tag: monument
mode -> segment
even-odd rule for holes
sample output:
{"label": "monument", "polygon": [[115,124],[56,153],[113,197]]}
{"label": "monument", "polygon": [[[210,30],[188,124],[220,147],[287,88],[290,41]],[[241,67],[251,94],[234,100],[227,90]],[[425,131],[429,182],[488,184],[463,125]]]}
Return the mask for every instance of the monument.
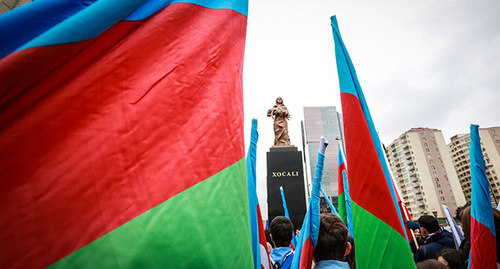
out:
{"label": "monument", "polygon": [[284,215],[284,211],[280,189],[282,186],[286,197],[286,201],[291,220],[295,229],[300,229],[306,212],[306,204],[303,167],[302,158],[302,152],[297,149],[294,145],[291,145],[288,133],[288,122],[290,115],[281,97],[278,97],[274,106],[267,111],[267,116],[274,118],[274,131],[275,135],[274,144],[267,153],[267,175],[268,215],[269,221],[279,215]]}

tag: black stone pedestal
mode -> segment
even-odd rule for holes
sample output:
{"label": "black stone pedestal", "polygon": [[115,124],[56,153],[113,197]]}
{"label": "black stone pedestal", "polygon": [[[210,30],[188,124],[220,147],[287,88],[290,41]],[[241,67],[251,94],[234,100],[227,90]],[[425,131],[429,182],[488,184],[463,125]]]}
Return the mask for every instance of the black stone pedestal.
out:
{"label": "black stone pedestal", "polygon": [[281,185],[284,190],[287,206],[294,228],[300,230],[306,211],[306,206],[302,155],[301,151],[297,151],[297,147],[272,147],[267,154],[267,177],[268,209],[268,217],[270,222],[275,217],[280,215],[284,216],[284,210],[280,190]]}

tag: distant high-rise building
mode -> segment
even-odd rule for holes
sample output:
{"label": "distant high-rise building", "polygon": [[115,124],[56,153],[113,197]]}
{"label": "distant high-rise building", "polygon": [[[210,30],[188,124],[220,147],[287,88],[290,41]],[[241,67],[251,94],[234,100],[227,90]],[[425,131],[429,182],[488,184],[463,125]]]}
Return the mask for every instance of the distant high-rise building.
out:
{"label": "distant high-rise building", "polygon": [[[479,128],[479,135],[481,139],[481,144],[486,166],[486,174],[490,184],[490,192],[492,205],[496,207],[500,198],[500,181],[498,177],[497,171],[500,171],[500,137],[500,127],[492,127],[488,128]],[[469,203],[471,199],[471,184],[470,161],[469,155],[470,141],[470,134],[457,134],[451,138],[451,142],[448,145],[458,177],[466,199]]]}
{"label": "distant high-rise building", "polygon": [[[304,107],[304,120],[302,123],[302,130],[306,169],[305,173],[308,190],[308,195],[312,186],[312,181],[318,156],[318,152],[320,143],[320,138],[322,135],[326,137],[330,143],[327,148],[322,180],[322,186],[326,193],[330,198],[336,207],[338,204],[338,187],[337,180],[338,158],[338,145],[339,141],[343,140],[342,117],[336,110],[336,106],[330,106],[326,107]],[[325,207],[324,202],[321,207]]]}
{"label": "distant high-rise building", "polygon": [[401,194],[413,218],[417,218],[424,214],[433,214],[440,218],[445,216],[441,205],[445,203],[451,212],[455,212],[456,208],[465,204],[465,198],[463,193],[446,144],[442,132],[436,129],[422,128],[412,128],[395,140],[387,147],[386,152],[396,182],[401,192]]}
{"label": "distant high-rise building", "polygon": [[2,14],[13,9],[25,4],[26,4],[33,1],[31,0],[4,0],[0,1],[0,14]]}

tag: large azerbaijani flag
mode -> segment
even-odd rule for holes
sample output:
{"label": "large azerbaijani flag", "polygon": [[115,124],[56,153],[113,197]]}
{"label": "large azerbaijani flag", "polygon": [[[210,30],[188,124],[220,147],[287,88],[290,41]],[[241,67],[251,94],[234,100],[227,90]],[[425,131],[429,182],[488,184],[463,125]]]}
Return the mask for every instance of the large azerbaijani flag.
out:
{"label": "large azerbaijani flag", "polygon": [[489,182],[486,173],[485,163],[482,151],[481,143],[478,130],[479,126],[471,123],[470,130],[470,149],[469,153],[470,157],[471,185],[471,222],[470,233],[471,243],[469,268],[479,269],[482,268],[497,268],[497,256],[496,233],[492,206],[491,206]]}
{"label": "large azerbaijani flag", "polygon": [[0,16],[0,212],[0,268],[39,268],[46,267],[69,268],[253,268],[244,142],[242,72],[247,20],[247,0],[211,0],[164,1],[158,0],[84,0],[38,0]]}
{"label": "large azerbaijani flag", "polygon": [[331,19],[335,44],[336,60],[340,87],[343,116],[346,158],[348,166],[349,186],[353,218],[356,252],[364,255],[356,255],[356,265],[360,268],[414,268],[415,264],[403,228],[402,219],[396,205],[396,197],[379,138],[372,120],[352,62],[340,35],[336,17],[334,15]]}

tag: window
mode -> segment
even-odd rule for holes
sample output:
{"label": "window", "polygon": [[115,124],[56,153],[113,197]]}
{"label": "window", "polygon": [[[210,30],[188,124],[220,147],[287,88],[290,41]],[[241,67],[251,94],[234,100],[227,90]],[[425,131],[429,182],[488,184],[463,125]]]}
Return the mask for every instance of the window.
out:
{"label": "window", "polygon": [[442,201],[445,201],[445,198],[444,197],[440,197],[441,202]]}
{"label": "window", "polygon": [[423,141],[426,141],[426,138],[422,138]]}
{"label": "window", "polygon": [[439,178],[435,178],[435,182],[439,182]]}
{"label": "window", "polygon": [[421,132],[421,136],[424,136],[424,132]]}
{"label": "window", "polygon": [[440,149],[436,148],[436,152],[439,152],[439,150]]}
{"label": "window", "polygon": [[430,136],[434,136],[433,132],[429,133],[432,135]]}
{"label": "window", "polygon": [[428,161],[431,163],[429,164],[433,164],[433,160]]}
{"label": "window", "polygon": [[440,189],[438,192],[439,194],[443,194],[443,193]]}
{"label": "window", "polygon": [[431,158],[431,155],[429,153],[428,158]]}
{"label": "window", "polygon": [[441,185],[439,184],[437,184],[437,188],[441,188]]}
{"label": "window", "polygon": [[437,173],[435,172],[432,173],[434,174],[432,175],[437,176]]}
{"label": "window", "polygon": [[435,166],[431,166],[432,169],[435,170]]}
{"label": "window", "polygon": [[426,152],[430,152],[431,151],[427,148],[426,147]]}
{"label": "window", "polygon": [[429,145],[426,143],[424,143],[424,146],[427,147]]}

